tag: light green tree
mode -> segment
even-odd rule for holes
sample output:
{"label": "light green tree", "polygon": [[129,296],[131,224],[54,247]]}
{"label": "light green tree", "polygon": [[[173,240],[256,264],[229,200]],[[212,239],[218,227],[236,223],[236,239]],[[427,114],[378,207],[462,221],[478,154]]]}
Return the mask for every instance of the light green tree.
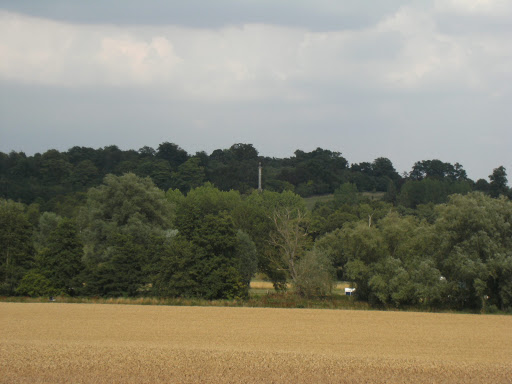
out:
{"label": "light green tree", "polygon": [[307,297],[324,296],[332,293],[332,290],[335,283],[335,270],[331,260],[327,254],[319,249],[313,248],[312,250],[306,251],[296,265],[297,276],[294,282],[294,288],[298,294]]}
{"label": "light green tree", "polygon": [[170,229],[173,215],[171,203],[165,197],[165,193],[156,187],[150,178],[142,178],[130,173],[122,176],[107,175],[102,185],[96,188],[91,188],[88,192],[86,206],[81,210],[79,221],[85,248],[85,256],[86,260],[104,261],[109,259],[111,245],[114,237],[120,234],[128,234],[143,245],[153,235],[165,235],[165,231]]}
{"label": "light green tree", "polygon": [[60,216],[53,212],[44,212],[39,218],[38,222],[37,229],[34,234],[34,245],[36,250],[39,251],[46,247],[47,245],[50,234],[57,228],[62,219]]}
{"label": "light green tree", "polygon": [[[482,308],[482,296],[488,296],[491,304],[503,309],[507,304],[506,284],[512,277],[508,273],[507,262],[512,246],[512,203],[505,197],[494,199],[487,196],[480,192],[476,192],[463,196],[454,194],[446,205],[437,206],[438,216],[435,227],[439,240],[436,256],[439,268],[446,279],[449,290],[448,294],[457,307],[465,307]],[[482,281],[486,283],[484,288]]]}
{"label": "light green tree", "polygon": [[270,235],[270,244],[274,246],[277,251],[274,256],[273,263],[276,267],[284,270],[289,280],[292,284],[296,285],[299,278],[299,262],[303,257],[311,242],[307,232],[307,228],[308,222],[304,211],[298,210],[281,209],[273,212],[272,219],[274,226],[274,230]]}
{"label": "light green tree", "polygon": [[122,176],[107,175],[100,187],[88,190],[87,202],[80,215],[79,219],[84,250],[84,260],[86,268],[83,277],[85,281],[84,293],[91,295],[131,295],[137,292],[139,288],[149,283],[151,272],[150,266],[156,264],[160,256],[159,250],[165,242],[172,240],[171,224],[173,216],[173,206],[166,198],[164,192],[156,187],[150,178],[141,178],[133,174],[126,174]]}

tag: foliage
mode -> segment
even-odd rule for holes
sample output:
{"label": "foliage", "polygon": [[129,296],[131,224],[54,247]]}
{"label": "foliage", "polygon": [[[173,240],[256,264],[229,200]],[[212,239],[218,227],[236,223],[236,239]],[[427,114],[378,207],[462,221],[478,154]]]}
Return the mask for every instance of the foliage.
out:
{"label": "foliage", "polygon": [[332,293],[332,289],[335,281],[335,271],[331,261],[327,254],[315,248],[306,252],[304,255],[298,262],[296,268],[297,276],[294,282],[294,288],[299,295],[307,297],[324,296]]}
{"label": "foliage", "polygon": [[454,182],[447,180],[442,180],[434,178],[425,178],[418,180],[408,180],[402,187],[398,199],[399,203],[407,207],[414,208],[421,204],[427,204],[431,202],[435,204],[439,204],[444,203],[448,200],[448,196],[454,194],[464,194],[471,191],[471,186],[469,182],[465,181],[458,181]]}
{"label": "foliage", "polygon": [[62,217],[53,212],[45,212],[40,215],[38,222],[37,229],[34,233],[34,246],[37,251],[39,251],[46,247],[51,233],[56,230],[57,227],[62,220]]}
{"label": "foliage", "polygon": [[201,160],[197,157],[192,157],[185,162],[180,165],[177,170],[173,175],[172,179],[172,183],[174,187],[185,193],[194,188],[201,186],[204,182],[206,177],[205,175],[204,168],[200,164]]}
{"label": "foliage", "polygon": [[75,222],[67,219],[60,221],[55,229],[49,233],[45,242],[45,246],[39,252],[36,258],[36,263],[39,272],[43,275],[50,281],[51,285],[62,292],[73,296],[80,287],[80,283],[77,279],[83,268],[82,262],[83,252],[83,245],[79,238]]}
{"label": "foliage", "polygon": [[87,203],[80,215],[81,233],[84,244],[84,259],[86,268],[82,276],[83,283],[82,294],[109,295],[137,295],[142,287],[149,282],[150,265],[156,262],[155,258],[159,255],[159,250],[170,234],[171,224],[174,214],[172,205],[163,192],[155,186],[149,178],[141,178],[133,174],[126,174],[122,176],[107,175],[103,185],[97,188],[91,188],[88,192]]}
{"label": "foliage", "polygon": [[157,294],[163,296],[172,296],[199,297],[208,299],[237,298],[247,297],[248,291],[247,276],[243,277],[240,267],[241,262],[240,255],[236,253],[237,235],[232,220],[227,213],[222,212],[216,215],[208,213],[202,221],[188,237],[182,233],[172,241],[160,263],[157,273],[154,278],[154,289]]}
{"label": "foliage", "polygon": [[151,236],[148,240],[146,244],[141,243],[133,236],[129,234],[117,234],[113,239],[110,249],[110,256],[108,260],[95,264],[89,264],[87,269],[82,276],[85,285],[82,290],[81,294],[115,297],[134,297],[144,293],[148,290],[147,285],[150,281],[150,265],[153,260],[152,254],[161,252],[161,248],[164,242],[162,238]]}
{"label": "foliage", "polygon": [[[0,197],[14,199],[31,205],[0,199],[0,291],[7,295],[57,292],[69,295],[140,296],[152,293],[164,296],[208,299],[247,298],[251,278],[257,272],[267,276],[277,290],[285,290],[290,283],[301,297],[329,294],[333,275],[356,286],[356,298],[376,306],[397,307],[453,308],[485,312],[510,309],[512,305],[512,211],[505,167],[499,166],[486,180],[470,181],[460,164],[445,163],[437,159],[417,161],[410,172],[400,177],[387,157],[350,165],[340,153],[318,148],[310,153],[298,150],[288,159],[262,157],[251,144],[238,143],[228,148],[190,155],[176,144],[165,142],[156,149],[145,146],[136,151],[110,146],[98,149],[74,147],[66,152],[54,150],[29,156],[21,152],[0,153]],[[322,193],[326,197],[307,210],[302,196]],[[263,192],[256,191],[258,163],[263,165]]]}
{"label": "foliage", "polygon": [[171,205],[165,197],[164,192],[157,188],[149,178],[141,178],[133,174],[126,174],[122,176],[106,175],[103,185],[97,188],[91,188],[88,193],[86,206],[82,209],[79,219],[85,250],[85,259],[89,261],[98,262],[110,260],[110,248],[115,238],[119,233],[129,235],[142,244],[146,244],[151,235],[163,235],[165,230],[170,228],[173,214]]}
{"label": "foliage", "polygon": [[249,286],[252,279],[257,270],[258,264],[258,252],[256,246],[248,234],[239,229],[236,234],[236,242],[235,251],[238,264],[237,268],[245,285]]}
{"label": "foliage", "polygon": [[510,194],[510,190],[507,185],[508,183],[507,177],[506,170],[503,166],[501,166],[493,170],[493,173],[489,177],[490,181],[489,186],[489,191],[491,196],[496,198],[502,195],[506,196]]}
{"label": "foliage", "polygon": [[0,200],[0,293],[11,295],[15,292],[17,286],[24,275],[33,265],[34,251],[31,240],[32,232],[32,227],[25,213],[25,208],[22,204],[7,200]]}
{"label": "foliage", "polygon": [[296,286],[299,276],[299,269],[298,271],[299,262],[303,256],[309,244],[307,232],[307,223],[304,211],[296,210],[283,209],[274,211],[272,218],[274,225],[274,231],[270,236],[270,242],[277,250],[275,259],[272,260],[275,266],[284,270],[289,280]]}
{"label": "foliage", "polygon": [[[509,267],[510,249],[512,249],[512,203],[505,198],[493,199],[481,193],[476,192],[464,197],[458,195],[452,196],[448,204],[438,207],[439,217],[435,225],[441,241],[436,256],[439,266],[449,285],[449,294],[455,305],[459,307],[482,307],[482,296],[488,296],[491,304],[503,309],[509,302],[508,289],[508,283],[512,278]],[[483,288],[481,281],[486,282]]]}
{"label": "foliage", "polygon": [[46,296],[54,296],[60,294],[61,292],[53,286],[51,281],[39,272],[35,270],[31,270],[25,274],[21,280],[19,285],[16,289],[16,294],[23,296],[37,297]]}

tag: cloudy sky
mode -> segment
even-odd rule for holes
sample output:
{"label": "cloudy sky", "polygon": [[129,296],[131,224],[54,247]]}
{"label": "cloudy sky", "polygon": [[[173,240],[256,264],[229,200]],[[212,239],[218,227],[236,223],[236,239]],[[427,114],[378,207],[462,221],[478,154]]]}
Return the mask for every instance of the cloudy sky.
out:
{"label": "cloudy sky", "polygon": [[147,1],[0,0],[0,151],[43,152],[51,148],[66,150],[76,145],[96,148],[114,144],[123,149],[136,149],[173,141],[191,153],[229,147],[235,143],[252,143],[263,156],[289,157],[297,149],[309,151],[319,147],[341,152],[351,163],[389,157],[399,172],[410,170],[415,161],[433,159],[462,164],[472,179],[485,178],[497,167],[503,164],[512,176],[512,0],[359,1],[321,0],[229,0]]}

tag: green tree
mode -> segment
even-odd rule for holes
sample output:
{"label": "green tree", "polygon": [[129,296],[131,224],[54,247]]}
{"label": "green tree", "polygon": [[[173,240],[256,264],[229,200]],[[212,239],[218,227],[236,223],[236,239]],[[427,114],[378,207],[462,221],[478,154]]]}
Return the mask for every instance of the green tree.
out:
{"label": "green tree", "polygon": [[236,246],[235,251],[238,265],[236,267],[239,272],[243,282],[248,287],[250,286],[250,282],[257,270],[258,266],[258,252],[256,246],[248,234],[239,229],[236,234]]}
{"label": "green tree", "polygon": [[51,286],[63,293],[74,295],[80,288],[80,282],[77,278],[83,269],[82,261],[83,253],[83,245],[79,238],[76,224],[73,220],[64,219],[60,221],[55,229],[49,233],[45,246],[39,253],[36,258],[38,269],[51,282]]}
{"label": "green tree", "polygon": [[150,281],[148,265],[151,261],[151,253],[158,252],[161,256],[164,252],[158,247],[163,245],[162,239],[152,237],[147,244],[140,243],[134,236],[127,234],[118,234],[114,237],[110,251],[110,259],[90,268],[85,275],[86,284],[85,293],[90,294],[113,297],[134,297],[149,290],[148,285]]}
{"label": "green tree", "polygon": [[173,143],[165,142],[160,144],[158,148],[156,153],[156,157],[163,159],[169,162],[172,169],[176,169],[181,164],[188,160],[188,153],[180,147]]}
{"label": "green tree", "polygon": [[209,157],[206,172],[208,178],[215,186],[224,191],[234,189],[246,194],[257,187],[258,157],[258,151],[250,144],[244,144],[240,143],[232,145],[228,150],[215,150]]}
{"label": "green tree", "polygon": [[204,255],[205,251],[190,241],[181,236],[177,236],[168,246],[165,251],[152,278],[153,291],[157,295],[165,297],[197,297],[202,295],[201,286],[202,282],[199,277],[202,273],[201,268],[202,264],[200,261],[204,259]]}
{"label": "green tree", "polygon": [[178,170],[173,174],[172,179],[172,183],[174,187],[185,193],[186,193],[192,189],[201,186],[205,181],[205,176],[204,167],[200,166],[201,160],[196,157],[192,157],[178,167]]}
{"label": "green tree", "polygon": [[297,276],[294,282],[294,288],[299,295],[307,297],[324,296],[331,293],[335,282],[335,270],[331,260],[327,254],[318,249],[314,248],[311,250],[307,251],[304,255],[298,262],[296,266]]}
{"label": "green tree", "polygon": [[45,183],[49,185],[54,185],[66,183],[69,181],[69,177],[72,171],[72,165],[66,160],[66,155],[56,150],[52,149],[44,153],[42,156],[41,166],[39,171]]}
{"label": "green tree", "polygon": [[194,230],[187,236],[181,234],[174,240],[168,249],[167,255],[163,257],[154,280],[155,292],[160,295],[201,297],[208,299],[222,299],[245,298],[248,294],[248,285],[239,269],[241,260],[237,251],[237,234],[231,217],[224,211],[217,214],[206,214]]}
{"label": "green tree", "polygon": [[493,170],[493,173],[489,176],[490,182],[489,187],[490,195],[495,198],[501,195],[508,196],[509,192],[506,170],[503,166],[501,166]]}
{"label": "green tree", "polygon": [[26,216],[24,207],[21,203],[16,203],[10,200],[4,200],[0,199],[0,285],[0,293],[10,295],[15,293],[16,288],[25,274],[33,266],[34,252],[32,244],[32,227]]}
{"label": "green tree", "polygon": [[[508,275],[507,256],[512,248],[512,203],[505,198],[493,199],[479,192],[475,192],[464,196],[454,194],[446,205],[438,206],[438,217],[435,227],[439,240],[438,250],[436,254],[438,267],[445,278],[448,288],[447,294],[453,301],[453,305],[460,307],[481,308],[482,304],[481,297],[485,295],[490,297],[491,304],[503,309],[506,305],[503,300],[506,296],[506,286],[508,279],[503,277]],[[487,284],[483,290],[481,280]]]}
{"label": "green tree", "polygon": [[419,204],[427,204],[431,202],[438,204],[444,203],[448,200],[448,196],[452,194],[463,194],[471,192],[471,184],[467,181],[459,181],[453,182],[449,180],[441,180],[434,178],[427,178],[420,180],[408,180],[402,187],[398,200],[399,203],[407,207],[415,209]]}
{"label": "green tree", "polygon": [[153,235],[159,235],[164,236],[166,230],[170,229],[173,213],[171,204],[165,197],[165,193],[154,185],[150,178],[141,178],[133,174],[126,174],[122,176],[107,175],[104,180],[103,185],[89,190],[87,196],[87,202],[80,215],[80,222],[85,250],[85,257],[87,261],[99,262],[110,259],[110,247],[114,242],[114,238],[120,234],[128,234],[141,244],[147,244],[149,238]]}
{"label": "green tree", "polygon": [[292,284],[296,285],[299,278],[299,262],[304,255],[310,243],[310,239],[307,232],[307,220],[304,211],[298,210],[293,211],[288,209],[283,209],[274,211],[272,218],[274,225],[274,231],[270,235],[270,243],[276,248],[277,252],[276,257],[273,262],[276,267],[284,270]]}
{"label": "green tree", "polygon": [[69,177],[69,179],[74,188],[81,190],[91,187],[98,183],[101,180],[99,176],[99,172],[97,168],[91,160],[87,159],[80,162],[73,168],[72,172]]}
{"label": "green tree", "polygon": [[24,275],[19,284],[16,290],[16,294],[23,296],[37,297],[46,296],[51,296],[59,294],[59,290],[52,286],[52,282],[47,278],[36,270],[30,270]]}
{"label": "green tree", "polygon": [[281,193],[266,191],[262,193],[255,191],[243,199],[232,212],[233,217],[237,227],[247,233],[254,242],[257,248],[258,254],[258,270],[267,275],[274,284],[274,287],[279,290],[286,289],[286,275],[281,265],[274,263],[280,258],[278,249],[272,245],[271,240],[272,233],[276,231],[273,215],[274,211],[291,210],[298,210],[305,211],[305,204],[303,199],[298,195],[290,191],[285,191]]}
{"label": "green tree", "polygon": [[359,201],[357,186],[351,183],[343,183],[339,188],[335,190],[334,195],[334,200],[337,207],[339,207],[345,204],[350,205],[358,205]]}
{"label": "green tree", "polygon": [[84,259],[85,269],[82,279],[85,284],[83,290],[84,294],[113,296],[120,295],[136,295],[141,287],[149,282],[149,276],[153,273],[149,265],[156,265],[162,253],[161,249],[172,236],[171,223],[173,219],[173,206],[166,198],[164,192],[156,187],[150,178],[141,178],[133,174],[126,174],[122,176],[107,175],[102,186],[88,190],[86,206],[81,210],[80,219],[81,237],[84,244]]}
{"label": "green tree", "polygon": [[34,239],[33,243],[36,250],[40,252],[43,248],[47,247],[50,235],[54,231],[55,231],[59,224],[62,220],[62,217],[53,212],[44,212],[39,218],[38,222],[37,229],[34,233]]}
{"label": "green tree", "polygon": [[216,215],[222,211],[231,212],[239,205],[241,201],[240,194],[236,191],[223,192],[216,188],[211,183],[206,183],[205,185],[191,190],[184,199],[179,202],[176,209],[176,227],[181,234],[188,238],[192,238],[196,230],[201,224],[205,216],[209,214]]}
{"label": "green tree", "polygon": [[150,177],[155,184],[161,189],[166,190],[171,187],[171,178],[172,176],[171,167],[168,162],[162,159],[155,158],[146,156],[142,160],[138,162],[137,167],[135,172],[138,176],[143,177]]}

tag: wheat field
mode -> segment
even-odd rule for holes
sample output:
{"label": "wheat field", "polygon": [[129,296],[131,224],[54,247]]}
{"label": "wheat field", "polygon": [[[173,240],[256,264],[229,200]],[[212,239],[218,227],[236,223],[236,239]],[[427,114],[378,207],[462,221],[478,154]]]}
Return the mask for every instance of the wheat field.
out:
{"label": "wheat field", "polygon": [[[274,290],[274,287],[272,282],[266,281],[251,281],[250,286],[251,289],[259,289]],[[335,286],[334,288],[341,291],[345,288],[350,287],[350,284],[346,282],[338,282]],[[288,288],[292,288],[292,284],[287,283]]]}
{"label": "wheat field", "polygon": [[39,303],[0,303],[0,383],[408,383],[512,383],[512,316],[496,316],[394,312],[289,309],[235,308]]}

